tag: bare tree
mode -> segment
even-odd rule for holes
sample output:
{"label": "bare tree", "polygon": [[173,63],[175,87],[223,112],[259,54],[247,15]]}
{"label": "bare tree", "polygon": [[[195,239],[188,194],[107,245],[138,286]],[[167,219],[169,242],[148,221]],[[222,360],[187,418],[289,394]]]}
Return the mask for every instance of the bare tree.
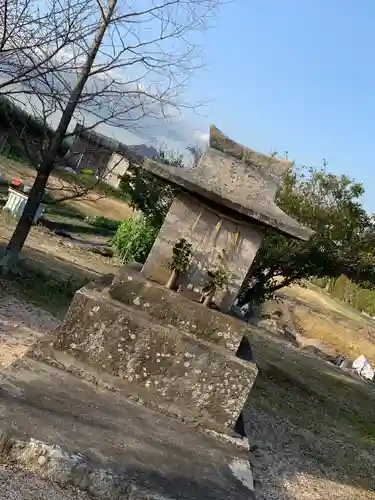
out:
{"label": "bare tree", "polygon": [[97,27],[97,22],[92,16],[94,7],[84,0],[48,0],[43,4],[38,0],[4,0],[0,5],[0,63],[1,67],[0,82],[0,90],[5,90],[8,94],[10,86],[17,86],[29,81],[37,76],[40,78],[50,70],[52,64],[55,70],[69,69],[74,66],[74,56],[69,49],[83,39],[93,35]]}
{"label": "bare tree", "polygon": [[[10,270],[17,261],[44,193],[49,176],[56,164],[63,141],[72,134],[68,129],[72,119],[83,122],[86,129],[94,129],[98,124],[134,128],[147,122],[157,126],[159,119],[173,117],[185,107],[192,107],[183,99],[189,77],[201,64],[200,53],[191,36],[194,32],[204,30],[220,0],[50,0],[40,9],[38,0],[6,0],[0,11],[0,93],[27,107],[47,125],[58,114],[58,124],[53,134],[47,133],[41,148],[41,158],[25,209],[7,246],[1,265],[4,271]],[[18,7],[14,12],[11,7],[12,3]]]}

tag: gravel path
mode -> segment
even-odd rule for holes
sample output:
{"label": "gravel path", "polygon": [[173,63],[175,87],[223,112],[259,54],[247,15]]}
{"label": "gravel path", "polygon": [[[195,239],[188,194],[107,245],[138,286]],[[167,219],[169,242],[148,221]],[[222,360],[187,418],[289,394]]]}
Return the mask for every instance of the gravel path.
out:
{"label": "gravel path", "polygon": [[90,500],[87,494],[78,490],[70,489],[63,489],[57,485],[41,479],[33,473],[19,469],[18,467],[0,464],[0,496],[1,500]]}

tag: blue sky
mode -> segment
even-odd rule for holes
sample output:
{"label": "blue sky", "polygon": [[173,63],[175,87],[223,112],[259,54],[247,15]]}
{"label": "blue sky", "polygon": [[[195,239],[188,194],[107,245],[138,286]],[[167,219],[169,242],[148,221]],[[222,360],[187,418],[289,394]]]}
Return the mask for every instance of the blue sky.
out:
{"label": "blue sky", "polygon": [[196,35],[201,46],[206,66],[195,73],[187,96],[191,102],[205,100],[210,102],[200,111],[203,117],[187,113],[183,120],[173,123],[166,123],[162,120],[144,120],[142,137],[122,128],[98,127],[99,131],[129,144],[143,142],[157,144],[167,142],[169,148],[182,150],[194,142],[194,135],[208,133],[209,124],[213,123],[235,140],[264,153],[289,151],[289,158],[300,164],[320,166],[324,157],[328,162],[328,169],[337,174],[344,173],[363,183],[366,190],[364,202],[367,209],[375,213],[375,178],[372,174],[373,166],[373,144],[375,112],[375,0],[224,0],[223,4],[209,31]]}
{"label": "blue sky", "polygon": [[327,159],[329,169],[335,173],[346,173],[364,184],[367,194],[364,201],[367,208],[375,212],[373,152],[375,108],[375,0],[233,0],[222,7],[212,29],[202,36],[207,67],[198,74],[190,88],[191,98],[211,100],[202,112],[206,117],[194,119],[200,130],[207,130],[209,123],[214,123],[234,139],[250,147],[266,153],[273,149],[279,152],[288,150],[290,158],[301,164],[320,165],[323,157]]}

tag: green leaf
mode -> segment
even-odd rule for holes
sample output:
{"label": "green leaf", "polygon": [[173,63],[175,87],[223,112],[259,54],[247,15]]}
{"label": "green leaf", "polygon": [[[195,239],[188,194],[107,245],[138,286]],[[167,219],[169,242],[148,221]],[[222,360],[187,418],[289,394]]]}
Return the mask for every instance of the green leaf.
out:
{"label": "green leaf", "polygon": [[374,257],[375,239],[375,229],[373,216],[366,213],[360,199],[364,192],[363,186],[343,175],[335,175],[322,170],[304,168],[291,170],[285,177],[276,199],[278,206],[301,223],[315,230],[316,234],[309,242],[302,242],[293,240],[273,231],[268,232],[247,277],[245,285],[241,292],[240,303],[259,303],[273,296],[275,291],[296,281],[313,277],[339,277],[342,273],[358,284],[375,283],[375,261]]}

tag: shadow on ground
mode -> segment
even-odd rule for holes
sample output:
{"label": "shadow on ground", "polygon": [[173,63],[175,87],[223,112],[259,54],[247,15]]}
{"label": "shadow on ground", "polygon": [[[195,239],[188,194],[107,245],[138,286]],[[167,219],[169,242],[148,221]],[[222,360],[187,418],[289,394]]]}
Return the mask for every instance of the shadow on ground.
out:
{"label": "shadow on ground", "polygon": [[[41,275],[48,276],[61,282],[76,282],[81,286],[85,283],[101,275],[100,271],[96,271],[94,265],[84,265],[64,259],[40,250],[26,246],[22,251],[19,263],[19,267],[21,271],[26,271],[34,272]],[[6,247],[5,242],[0,241],[0,259]],[[49,238],[48,233],[45,238]]]}
{"label": "shadow on ground", "polygon": [[58,221],[49,220],[48,218],[45,218],[42,225],[46,228],[53,232],[60,231],[64,231],[68,233],[75,233],[88,235],[95,236],[101,236],[109,238],[115,234],[115,232],[111,230],[104,228],[96,227],[88,225],[78,224],[71,222],[58,220]]}
{"label": "shadow on ground", "polygon": [[[84,235],[100,236],[110,238],[116,232],[104,227],[95,227],[85,222],[85,215],[74,207],[61,203],[53,203],[53,198],[46,193],[45,195],[47,204],[45,205],[46,209],[45,216],[41,224],[42,225],[53,232],[57,230],[72,233],[78,233]],[[1,215],[1,211],[5,205],[7,196],[8,187],[0,186],[0,217]]]}
{"label": "shadow on ground", "polygon": [[[71,301],[76,290],[102,274],[94,271],[92,267],[82,265],[47,253],[41,250],[25,247],[22,252],[16,272],[6,276],[0,276],[0,298],[9,293],[48,311],[61,318],[65,313]],[[0,240],[0,259],[7,245]]]}
{"label": "shadow on ground", "polygon": [[300,499],[315,500],[329,498],[340,500],[351,500],[356,498],[375,500],[375,420],[372,415],[375,404],[375,389],[358,379],[347,376],[340,370],[326,362],[304,354],[292,348],[282,347],[270,337],[254,334],[249,338],[260,367],[260,372],[249,398],[245,414],[246,430],[251,444],[254,448],[252,463],[257,486],[257,500],[267,500],[271,498],[290,500]]}
{"label": "shadow on ground", "polygon": [[238,454],[233,446],[216,441],[181,423],[128,401],[117,394],[100,390],[66,373],[38,363],[27,360],[12,371],[8,370],[1,375],[0,406],[0,420],[11,424],[13,433],[22,437],[26,435],[52,443],[64,445],[72,452],[84,453],[94,465],[110,467],[125,472],[138,486],[166,495],[177,500],[251,500],[252,492],[232,475],[230,466]]}

